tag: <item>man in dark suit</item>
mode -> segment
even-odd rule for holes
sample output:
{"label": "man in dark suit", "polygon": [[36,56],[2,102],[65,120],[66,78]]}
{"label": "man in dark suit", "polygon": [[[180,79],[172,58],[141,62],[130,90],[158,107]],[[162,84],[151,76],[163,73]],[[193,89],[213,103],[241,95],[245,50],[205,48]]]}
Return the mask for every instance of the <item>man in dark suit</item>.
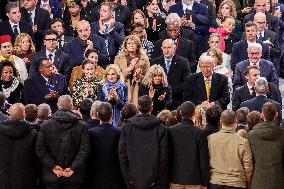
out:
{"label": "man in dark suit", "polygon": [[46,30],[44,34],[44,46],[46,46],[42,49],[43,50],[32,55],[32,58],[29,72],[29,76],[32,76],[37,75],[39,68],[39,64],[38,60],[44,57],[49,58],[50,60],[56,68],[58,72],[65,76],[67,78],[69,77],[71,65],[70,66],[68,55],[65,53],[57,50],[58,41],[58,36],[56,31],[54,30]]}
{"label": "man in dark suit", "polygon": [[246,60],[248,59],[248,55],[247,51],[248,47],[248,43],[254,43],[256,42],[261,44],[262,46],[262,58],[266,60],[270,60],[270,56],[269,47],[268,45],[261,42],[262,41],[257,40],[257,29],[256,24],[252,22],[249,22],[245,24],[245,37],[247,38],[234,44],[232,48],[231,61],[231,68],[234,72],[235,70],[236,64],[244,60]]}
{"label": "man in dark suit", "polygon": [[267,2],[266,0],[255,0],[254,6],[255,10],[254,10],[249,14],[244,17],[243,23],[248,23],[246,22],[253,21],[254,19],[254,15],[259,12],[265,13],[266,15],[266,19],[268,27],[268,30],[270,30],[278,34],[279,34],[279,25],[278,18],[268,13],[266,9],[267,5],[266,6]]}
{"label": "man in dark suit", "polygon": [[[235,111],[239,109],[241,103],[247,100],[254,98],[256,94],[255,93],[255,82],[259,77],[261,73],[260,70],[261,69],[257,66],[249,66],[245,69],[244,74],[245,76],[247,81],[244,85],[235,89],[233,93],[232,100],[232,107],[233,111]],[[269,92],[267,95],[267,97],[281,104],[282,104],[282,100],[280,91],[278,87],[278,86],[273,83],[268,83],[269,85]]]}
{"label": "man in dark suit", "polygon": [[167,30],[166,28],[167,34],[166,38],[158,40],[155,44],[153,53],[152,58],[160,57],[162,54],[162,44],[165,39],[172,39],[175,43],[176,48],[177,48],[175,53],[180,56],[184,57],[185,58],[189,61],[189,64],[194,73],[195,69],[196,71],[196,64],[197,66],[196,58],[195,47],[193,42],[180,36],[179,34],[181,29],[181,25],[177,22],[169,22],[167,25]]}
{"label": "man in dark suit", "polygon": [[217,104],[221,106],[223,110],[226,109],[230,99],[229,89],[228,84],[228,78],[222,74],[214,73],[213,70],[214,59],[209,56],[202,56],[199,60],[199,64],[201,72],[189,76],[186,80],[184,87],[184,101],[190,101],[197,105],[202,105],[205,110],[215,104]]}
{"label": "man in dark suit", "polygon": [[64,50],[64,52],[68,54],[71,67],[72,71],[73,67],[81,65],[84,59],[85,59],[84,54],[84,52],[88,49],[92,49],[92,48],[96,49],[99,53],[99,64],[100,66],[104,66],[107,64],[108,60],[108,56],[106,51],[104,39],[101,37],[97,35],[92,35],[91,32],[91,27],[88,21],[82,20],[80,20],[78,26],[77,30],[78,32],[78,36],[65,45]]}
{"label": "man in dark suit", "polygon": [[62,6],[61,1],[55,0],[42,0],[38,1],[37,5],[39,5],[37,6],[46,10],[50,13],[50,17],[51,19],[60,18],[62,17]]}
{"label": "man in dark suit", "polygon": [[182,19],[182,26],[194,31],[196,37],[198,42],[200,45],[197,52],[197,57],[199,57],[202,53],[206,51],[207,46],[207,38],[208,30],[211,24],[211,18],[209,17],[209,13],[207,7],[204,5],[193,0],[182,0],[177,3],[173,5],[169,8],[169,13],[177,13]]}
{"label": "man in dark suit", "polygon": [[243,61],[238,63],[236,66],[234,76],[233,88],[239,87],[244,85],[246,83],[246,79],[244,73],[244,72],[249,65],[255,65],[259,67],[260,69],[260,76],[265,77],[267,78],[268,82],[272,82],[276,84],[278,87],[279,81],[274,65],[269,61],[262,59],[261,58],[262,50],[262,46],[258,43],[250,43],[248,49],[247,48],[248,56],[248,60]]}
{"label": "man in dark suit", "polygon": [[59,38],[58,43],[58,50],[63,51],[64,48],[66,44],[70,42],[74,38],[70,36],[66,36],[65,33],[65,25],[63,21],[59,18],[56,18],[52,20],[50,24],[50,28],[56,31],[57,31],[58,35],[59,35],[58,40]]}
{"label": "man in dark suit", "polygon": [[167,74],[168,83],[172,88],[173,93],[172,94],[172,108],[175,109],[180,105],[183,101],[181,97],[184,91],[184,90],[183,86],[186,79],[191,73],[191,72],[188,60],[176,54],[175,55],[175,51],[176,47],[174,43],[171,39],[167,39],[163,41],[162,46],[163,55],[154,59],[151,61],[151,65],[157,64],[161,66]]}
{"label": "man in dark suit", "polygon": [[92,33],[99,36],[104,38],[105,42],[105,48],[107,49],[108,61],[103,64],[106,64],[102,67],[106,67],[108,64],[113,63],[113,61],[119,50],[119,49],[123,42],[125,37],[123,24],[115,21],[112,17],[113,15],[113,9],[112,5],[108,2],[105,2],[101,4],[100,11],[100,17],[99,21],[94,22],[91,26],[92,28]]}
{"label": "man in dark suit", "polygon": [[257,32],[258,32],[257,36],[258,40],[259,40],[268,45],[270,50],[270,54],[271,62],[273,62],[274,65],[277,72],[277,75],[279,75],[280,69],[280,62],[281,50],[279,46],[279,43],[277,34],[274,32],[266,29],[266,16],[264,13],[260,12],[259,12],[254,15],[254,23],[256,24],[257,28]]}
{"label": "man in dark suit", "polygon": [[8,20],[1,23],[0,24],[0,36],[3,35],[10,35],[12,39],[13,44],[15,40],[15,39],[19,33],[26,33],[30,35],[33,38],[32,26],[29,23],[21,21],[21,15],[18,3],[14,2],[11,2],[6,5],[6,14],[8,18]]}
{"label": "man in dark suit", "polygon": [[53,71],[53,65],[51,61],[47,58],[43,58],[39,60],[39,73],[29,78],[25,81],[24,90],[24,95],[25,103],[28,104],[34,104],[38,105],[42,103],[47,103],[51,108],[52,112],[55,112],[57,109],[57,100],[59,96],[63,95],[68,94],[68,91],[67,84],[65,76],[63,76],[59,74],[54,74]]}
{"label": "man in dark suit", "polygon": [[50,22],[50,15],[48,11],[39,7],[37,7],[37,4],[38,0],[24,0],[23,3],[24,6],[20,9],[22,16],[22,21],[29,22],[32,26],[32,30],[33,30],[36,47],[36,51],[40,51],[42,46],[43,40],[43,32],[47,29],[48,29]]}
{"label": "man in dark suit", "polygon": [[282,109],[281,104],[275,101],[268,98],[267,97],[268,89],[269,89],[267,80],[263,77],[259,77],[256,81],[255,84],[255,88],[256,98],[255,96],[254,98],[241,103],[240,107],[246,107],[251,111],[257,111],[262,112],[262,107],[266,102],[270,102],[276,105],[278,113],[278,122],[280,123],[282,120],[282,115],[281,111]]}

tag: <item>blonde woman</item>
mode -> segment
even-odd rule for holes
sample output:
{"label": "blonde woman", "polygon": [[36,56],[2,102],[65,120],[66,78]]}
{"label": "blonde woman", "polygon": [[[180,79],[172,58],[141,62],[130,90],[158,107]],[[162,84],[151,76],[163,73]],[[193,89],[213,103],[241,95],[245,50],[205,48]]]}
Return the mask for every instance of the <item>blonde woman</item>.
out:
{"label": "blonde woman", "polygon": [[113,111],[113,115],[112,122],[113,126],[117,126],[118,120],[119,122],[120,114],[121,110],[127,102],[127,97],[128,99],[127,92],[127,87],[124,83],[124,78],[120,69],[117,65],[113,64],[111,64],[106,67],[106,72],[100,86],[99,87],[98,94],[99,100],[103,101],[108,102],[112,105]]}
{"label": "blonde woman", "polygon": [[28,34],[24,33],[20,33],[16,38],[15,40],[14,47],[14,55],[22,59],[24,62],[27,68],[27,71],[29,71],[29,67],[31,62],[31,57],[32,55],[35,51],[35,46],[31,38]]}
{"label": "blonde woman", "polygon": [[158,113],[164,109],[170,109],[172,104],[172,92],[171,88],[168,84],[167,77],[165,73],[163,68],[159,65],[154,65],[150,67],[143,80],[142,79],[142,84],[139,88],[139,96],[147,95],[151,97],[153,101],[153,108],[152,113],[153,115],[157,115]]}
{"label": "blonde woman", "polygon": [[114,63],[119,66],[125,79],[125,82],[128,88],[128,102],[131,103],[138,104],[138,91],[139,85],[144,77],[147,71],[150,66],[149,60],[144,51],[141,45],[140,40],[139,38],[133,35],[131,35],[126,37],[124,43],[123,43],[121,52],[115,57]]}

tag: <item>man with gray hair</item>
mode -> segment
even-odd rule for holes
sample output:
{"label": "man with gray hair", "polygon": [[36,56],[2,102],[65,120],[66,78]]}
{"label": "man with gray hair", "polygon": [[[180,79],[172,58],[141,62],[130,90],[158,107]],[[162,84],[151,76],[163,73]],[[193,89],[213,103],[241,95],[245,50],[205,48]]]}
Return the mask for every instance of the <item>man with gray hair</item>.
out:
{"label": "man with gray hair", "polygon": [[213,72],[214,63],[214,59],[210,56],[202,56],[199,60],[199,65],[201,72],[189,76],[186,80],[184,87],[185,91],[184,92],[184,101],[190,101],[197,105],[201,105],[206,109],[210,107],[215,104],[221,105],[222,109],[226,109],[230,99],[229,89],[228,84],[228,78],[221,74]]}
{"label": "man with gray hair", "polygon": [[98,108],[102,102],[97,100],[95,101],[94,101],[91,107],[90,116],[91,118],[86,122],[88,129],[90,129],[100,124],[100,119],[98,118],[97,111]]}
{"label": "man with gray hair", "polygon": [[51,115],[52,114],[51,109],[49,105],[45,103],[41,103],[43,104],[38,105],[38,116],[37,120],[38,119],[37,121],[38,125],[41,125],[43,122],[44,121],[48,119]]}
{"label": "man with gray hair", "polygon": [[270,102],[276,105],[278,113],[278,119],[276,119],[280,122],[282,120],[281,107],[280,103],[277,102],[273,100],[267,98],[267,95],[269,88],[267,80],[263,77],[260,77],[256,80],[255,85],[255,89],[256,97],[252,99],[246,101],[242,103],[241,103],[240,107],[247,107],[250,111],[256,111],[260,112],[262,111],[262,107],[266,102]]}
{"label": "man with gray hair", "polygon": [[69,95],[63,95],[59,97],[57,105],[59,110],[54,113],[51,117],[42,124],[39,134],[36,146],[36,152],[42,163],[43,169],[43,181],[46,185],[48,189],[66,188],[71,189],[78,189],[84,180],[85,164],[90,150],[89,137],[86,125],[76,114],[72,112],[73,100]]}
{"label": "man with gray hair", "polygon": [[261,60],[262,52],[262,47],[263,46],[258,43],[250,43],[248,46],[247,50],[248,54],[248,60],[246,60],[239,62],[236,66],[234,77],[233,86],[235,88],[245,85],[246,83],[245,71],[248,66],[253,66],[251,65],[258,66],[260,69],[260,76],[263,77],[267,78],[268,82],[272,82],[276,84],[278,86],[279,81],[278,77],[276,73],[275,67],[273,63],[269,61],[262,59]]}

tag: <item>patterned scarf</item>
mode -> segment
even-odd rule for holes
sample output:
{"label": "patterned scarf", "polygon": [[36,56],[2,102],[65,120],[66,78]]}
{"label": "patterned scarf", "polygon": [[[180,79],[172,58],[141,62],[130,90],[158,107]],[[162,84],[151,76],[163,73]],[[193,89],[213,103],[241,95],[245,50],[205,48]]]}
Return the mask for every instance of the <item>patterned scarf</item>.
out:
{"label": "patterned scarf", "polygon": [[19,82],[18,79],[14,78],[13,79],[13,80],[6,82],[5,83],[2,79],[2,89],[4,94],[6,98],[9,98],[12,92],[16,90],[15,89],[19,86]]}
{"label": "patterned scarf", "polygon": [[105,95],[105,97],[107,100],[109,96],[109,92],[111,88],[112,89],[114,88],[117,92],[118,96],[120,96],[119,92],[120,93],[121,93],[123,97],[124,95],[124,90],[122,90],[124,85],[124,84],[119,81],[115,83],[111,83],[108,81],[106,81],[105,84],[104,84],[102,89]]}

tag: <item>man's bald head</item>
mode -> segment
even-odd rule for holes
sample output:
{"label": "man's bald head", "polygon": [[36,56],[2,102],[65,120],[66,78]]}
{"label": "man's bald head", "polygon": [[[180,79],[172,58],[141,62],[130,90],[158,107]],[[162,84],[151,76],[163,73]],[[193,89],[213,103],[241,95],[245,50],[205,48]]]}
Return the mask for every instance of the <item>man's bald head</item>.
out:
{"label": "man's bald head", "polygon": [[16,103],[14,104],[9,108],[9,112],[12,119],[24,119],[25,115],[25,106],[21,103]]}
{"label": "man's bald head", "polygon": [[230,110],[224,110],[221,115],[220,121],[223,127],[235,127],[236,125],[236,115],[234,111]]}
{"label": "man's bald head", "polygon": [[91,32],[91,27],[89,22],[85,20],[82,20],[78,22],[77,30],[79,38],[84,41],[88,40],[90,38]]}

